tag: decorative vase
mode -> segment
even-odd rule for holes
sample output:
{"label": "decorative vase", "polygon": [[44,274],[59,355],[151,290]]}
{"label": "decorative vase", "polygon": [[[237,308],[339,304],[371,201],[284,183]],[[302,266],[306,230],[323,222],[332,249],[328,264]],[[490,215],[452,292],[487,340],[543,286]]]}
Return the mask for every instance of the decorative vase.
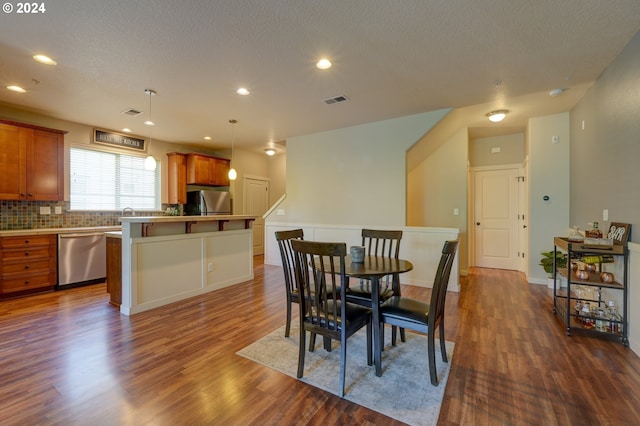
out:
{"label": "decorative vase", "polygon": [[585,270],[580,270],[576,272],[576,274],[577,278],[583,281],[585,281],[589,279],[589,272]]}
{"label": "decorative vase", "polygon": [[600,274],[600,278],[601,282],[606,283],[613,283],[615,278],[613,273],[607,272],[603,272]]}

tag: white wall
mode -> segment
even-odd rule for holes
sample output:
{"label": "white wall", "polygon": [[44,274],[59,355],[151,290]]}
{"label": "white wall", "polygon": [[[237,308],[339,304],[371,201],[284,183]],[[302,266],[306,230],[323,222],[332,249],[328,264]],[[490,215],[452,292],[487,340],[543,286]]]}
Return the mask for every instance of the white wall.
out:
{"label": "white wall", "polygon": [[[452,227],[460,230],[460,243],[458,251],[462,273],[466,274],[468,269],[467,206],[467,153],[468,137],[466,128],[462,128],[450,137],[446,142],[441,144],[422,162],[409,172],[407,179],[407,225],[422,227]],[[453,215],[454,208],[459,209],[459,215]]]}
{"label": "white wall", "polygon": [[[547,275],[538,263],[541,257],[540,252],[553,250],[553,237],[568,235],[569,221],[569,145],[569,112],[530,119],[528,129],[529,151],[529,233],[528,274],[529,282],[547,285]],[[558,143],[552,143],[552,136],[558,136]],[[543,196],[548,196],[550,200],[544,201]]]}
{"label": "white wall", "polygon": [[361,226],[400,226],[405,224],[406,200],[406,150],[420,139],[439,120],[443,113],[436,111],[293,138],[287,140],[286,183],[287,199],[281,208],[285,210],[285,216],[271,215],[268,220],[289,222],[355,224]]}
{"label": "white wall", "polygon": [[[525,152],[524,133],[513,134],[491,137],[472,139],[469,144],[469,159],[471,167],[511,164],[522,164],[525,159]],[[494,148],[498,148],[501,152],[491,152]]]}

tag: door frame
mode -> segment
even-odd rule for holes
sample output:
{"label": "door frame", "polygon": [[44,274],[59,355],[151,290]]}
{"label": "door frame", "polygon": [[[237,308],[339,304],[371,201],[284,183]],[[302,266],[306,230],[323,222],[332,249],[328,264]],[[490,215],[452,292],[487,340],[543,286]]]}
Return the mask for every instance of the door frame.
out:
{"label": "door frame", "polygon": [[[244,214],[250,214],[247,210],[249,193],[247,189],[247,185],[249,180],[263,182],[266,187],[266,204],[265,213],[269,211],[270,205],[270,179],[266,177],[254,175],[244,175],[242,180],[243,204],[242,209]],[[262,240],[263,255],[264,253],[265,242],[264,231],[260,233],[260,237]],[[264,219],[265,218],[261,217],[252,222],[255,226],[256,221],[262,221],[261,225],[264,226]],[[256,234],[254,231],[254,238]]]}
{"label": "door frame", "polygon": [[468,251],[469,267],[475,267],[477,263],[476,260],[475,203],[475,172],[480,171],[495,171],[507,169],[516,169],[519,177],[518,187],[518,230],[517,234],[518,240],[518,255],[517,270],[527,274],[527,263],[528,254],[526,250],[528,246],[528,225],[529,221],[528,214],[528,196],[527,159],[521,164],[508,164],[485,166],[468,167],[468,174],[467,178],[469,191],[468,196],[469,215],[467,216],[468,242]]}

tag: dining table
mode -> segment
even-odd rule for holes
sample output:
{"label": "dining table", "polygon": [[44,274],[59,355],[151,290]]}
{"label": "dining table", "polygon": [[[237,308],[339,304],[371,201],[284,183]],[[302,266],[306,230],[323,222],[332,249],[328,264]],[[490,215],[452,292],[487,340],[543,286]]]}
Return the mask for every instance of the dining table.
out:
{"label": "dining table", "polygon": [[372,308],[373,336],[375,375],[382,376],[381,357],[383,344],[380,333],[380,312],[379,308],[380,304],[380,279],[388,275],[392,276],[394,289],[399,287],[399,274],[412,270],[413,266],[411,262],[407,260],[389,257],[379,256],[365,255],[362,262],[353,262],[349,254],[345,258],[345,275],[349,277],[367,279],[371,280]]}

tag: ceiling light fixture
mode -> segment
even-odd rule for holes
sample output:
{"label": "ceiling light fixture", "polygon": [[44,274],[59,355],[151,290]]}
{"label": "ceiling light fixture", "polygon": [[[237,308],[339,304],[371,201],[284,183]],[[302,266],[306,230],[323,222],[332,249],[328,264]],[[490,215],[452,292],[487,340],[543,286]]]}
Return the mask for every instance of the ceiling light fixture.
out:
{"label": "ceiling light fixture", "polygon": [[487,113],[486,115],[489,120],[493,122],[499,122],[503,120],[509,112],[508,110],[498,110]]}
{"label": "ceiling light fixture", "polygon": [[275,155],[276,151],[274,149],[270,148],[264,150],[266,154],[266,155],[271,156]]}
{"label": "ceiling light fixture", "polygon": [[238,121],[234,119],[230,119],[229,122],[231,125],[231,131],[232,151],[231,155],[230,168],[228,174],[229,179],[233,181],[237,178],[237,173],[235,169],[233,168],[234,148],[234,126],[237,122]]}
{"label": "ceiling light fixture", "polygon": [[205,136],[204,138],[203,136],[203,139],[209,141],[213,139],[209,136]]}
{"label": "ceiling light fixture", "polygon": [[245,96],[250,94],[249,90],[243,87],[241,87],[237,89],[236,93],[240,95]]}
{"label": "ceiling light fixture", "polygon": [[132,131],[131,129],[127,128],[123,128],[122,131],[127,133],[131,133]]}
{"label": "ceiling light fixture", "polygon": [[566,89],[562,88],[558,88],[554,89],[549,92],[549,96],[554,97],[556,97],[562,94],[563,94]]}
{"label": "ceiling light fixture", "polygon": [[25,93],[26,91],[25,89],[19,86],[13,85],[9,85],[11,86],[6,86],[7,89],[16,92],[21,93]]}
{"label": "ceiling light fixture", "polygon": [[48,65],[57,65],[57,62],[51,58],[45,55],[38,54],[33,56],[33,59],[41,63]]}
{"label": "ceiling light fixture", "polygon": [[[152,127],[154,124],[151,120],[151,100],[152,96],[157,95],[157,91],[150,89],[145,89],[145,93],[149,96],[149,105],[148,120],[144,123]],[[156,161],[154,157],[149,155],[145,158],[144,165],[145,170],[150,170],[152,171],[156,169],[157,165]],[[151,139],[151,127],[149,130],[149,136],[148,149],[150,149]]]}
{"label": "ceiling light fixture", "polygon": [[321,58],[316,64],[316,67],[319,69],[324,70],[328,69],[332,67],[332,65],[331,61],[325,58]]}

